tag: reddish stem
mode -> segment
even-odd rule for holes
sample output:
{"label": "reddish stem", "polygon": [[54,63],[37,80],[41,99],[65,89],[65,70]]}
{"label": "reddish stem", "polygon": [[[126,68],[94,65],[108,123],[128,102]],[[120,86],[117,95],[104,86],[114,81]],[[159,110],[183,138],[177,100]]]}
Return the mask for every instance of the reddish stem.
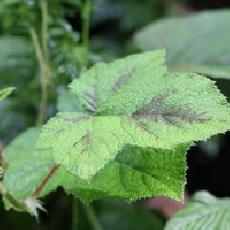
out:
{"label": "reddish stem", "polygon": [[54,165],[51,169],[47,176],[44,179],[41,183],[36,189],[33,195],[34,198],[38,198],[40,195],[42,191],[47,184],[48,182],[55,173],[59,167],[59,165]]}

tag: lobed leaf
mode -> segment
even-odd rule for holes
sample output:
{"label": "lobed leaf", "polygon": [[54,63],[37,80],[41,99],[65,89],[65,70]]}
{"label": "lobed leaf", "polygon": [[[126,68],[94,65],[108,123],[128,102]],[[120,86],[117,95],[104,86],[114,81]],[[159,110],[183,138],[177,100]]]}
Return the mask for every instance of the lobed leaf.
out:
{"label": "lobed leaf", "polygon": [[127,144],[144,148],[149,147],[157,149],[173,149],[178,145],[200,140],[205,140],[214,134],[226,132],[230,125],[230,109],[225,98],[218,90],[212,81],[195,74],[167,73],[164,63],[164,51],[156,51],[126,57],[109,64],[100,63],[94,66],[71,84],[72,92],[77,95],[82,107],[87,110],[83,112],[59,113],[44,126],[37,148],[51,150],[57,164],[63,165],[67,170],[83,179],[90,179],[109,162],[115,158],[119,151],[123,149]]}
{"label": "lobed leaf", "polygon": [[[65,191],[79,197],[83,202],[88,202],[105,197],[115,197],[127,200],[134,200],[143,197],[150,197],[160,195],[169,196],[176,199],[182,199],[185,180],[185,172],[186,168],[185,159],[185,155],[188,145],[180,145],[174,150],[170,150],[166,151],[149,148],[145,149],[128,146],[118,154],[115,160],[106,165],[101,171],[96,174],[90,182],[81,179],[71,173],[68,173],[61,165],[52,178],[48,182],[42,194],[45,195],[54,190],[59,186],[64,187]],[[40,128],[33,128],[18,136],[4,151],[4,159],[10,163],[9,167],[5,174],[3,182],[5,187],[19,200],[23,200],[31,196],[44,179],[55,164],[52,155],[50,151],[44,151],[36,149],[34,144],[39,135]]]}

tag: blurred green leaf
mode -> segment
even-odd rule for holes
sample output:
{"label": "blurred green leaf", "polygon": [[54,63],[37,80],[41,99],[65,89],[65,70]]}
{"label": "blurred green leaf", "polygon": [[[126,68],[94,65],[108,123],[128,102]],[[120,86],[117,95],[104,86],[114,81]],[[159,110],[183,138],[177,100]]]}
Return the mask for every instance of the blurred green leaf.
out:
{"label": "blurred green leaf", "polygon": [[230,223],[230,198],[217,198],[213,196],[207,192],[197,192],[193,197],[189,203],[187,207],[177,213],[167,224],[165,230],[186,230],[209,229],[218,229],[225,230],[229,229]]}
{"label": "blurred green leaf", "polygon": [[6,97],[10,95],[15,88],[13,87],[7,87],[9,88],[0,89],[0,101],[4,99]]}
{"label": "blurred green leaf", "polygon": [[140,1],[126,0],[99,0],[94,3],[92,18],[93,18],[92,24],[107,22],[110,20],[118,20],[120,25],[121,29],[126,33],[133,30],[138,27],[143,26],[152,21],[160,12],[156,9],[159,5],[159,1],[145,0]]}
{"label": "blurred green leaf", "polygon": [[87,112],[81,104],[78,96],[72,92],[68,90],[69,91],[65,90],[60,93],[58,99],[57,108],[59,112]]}
{"label": "blurred green leaf", "polygon": [[[14,104],[12,98],[8,98],[6,99],[0,103],[0,121],[1,119],[0,126],[0,131],[1,141],[2,141],[6,144],[10,142],[14,137],[28,126],[28,117],[24,116],[28,114],[27,110],[24,114],[16,108],[15,109]],[[16,102],[20,103],[20,100]]]}
{"label": "blurred green leaf", "polygon": [[143,206],[136,204],[137,205],[128,204],[114,200],[108,200],[104,201],[99,201],[99,210],[97,210],[97,215],[104,229],[115,230],[119,229],[122,230],[141,230],[139,229],[148,230],[163,230],[164,226],[164,220],[155,213],[145,209]]}
{"label": "blurred green leaf", "polygon": [[177,17],[161,19],[143,28],[134,35],[134,40],[138,47],[144,50],[149,50],[161,48],[165,48],[167,52],[167,61],[171,69],[175,71],[182,71],[186,72],[190,71],[204,74],[219,78],[230,78],[230,48],[229,44],[230,36],[230,10],[217,10],[215,11],[208,11],[197,13],[184,17]]}
{"label": "blurred green leaf", "polygon": [[25,133],[19,135],[9,146],[4,149],[3,155],[5,160],[9,163],[9,167],[5,174],[4,180],[3,182],[8,190],[18,199],[23,200],[29,196],[33,196],[32,195],[36,188],[45,177],[48,173],[50,169],[54,164],[50,152],[46,151],[40,152],[34,148],[37,137],[41,129],[37,128],[27,130]]}
{"label": "blurred green leaf", "polygon": [[1,79],[0,86],[3,87],[10,84],[15,86],[18,88],[23,85],[24,88],[24,80],[30,78],[34,70],[34,58],[32,58],[33,50],[31,42],[24,38],[20,36],[0,36],[0,71]]}

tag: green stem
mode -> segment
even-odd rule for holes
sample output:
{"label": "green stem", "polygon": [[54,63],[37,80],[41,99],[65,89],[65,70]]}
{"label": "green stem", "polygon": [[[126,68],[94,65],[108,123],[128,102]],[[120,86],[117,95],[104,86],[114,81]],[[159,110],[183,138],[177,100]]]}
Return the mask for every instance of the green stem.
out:
{"label": "green stem", "polygon": [[48,43],[49,39],[48,26],[48,21],[49,17],[48,10],[48,4],[47,0],[41,0],[41,7],[42,25],[41,32],[42,46],[44,57],[44,58],[48,64],[49,58],[49,54]]}
{"label": "green stem", "polygon": [[83,0],[82,11],[82,45],[84,49],[84,54],[82,64],[82,71],[84,71],[86,70],[88,66],[89,54],[89,37],[90,19],[90,11],[91,7],[90,0]]}
{"label": "green stem", "polygon": [[20,202],[16,199],[9,193],[7,191],[3,185],[1,183],[0,185],[0,195],[1,195],[7,199],[13,206],[16,210],[23,211],[27,211],[26,205],[24,203]]}
{"label": "green stem", "polygon": [[41,43],[40,43],[38,35],[36,32],[35,28],[31,25],[30,32],[36,56],[39,66],[40,70],[41,88],[41,97],[37,118],[37,122],[36,120],[37,125],[41,125],[44,121],[45,120],[45,116],[48,104],[49,90],[51,72],[49,64],[49,60],[48,41],[49,36],[48,33],[48,5],[47,0],[41,0],[41,14],[42,18],[41,27]]}
{"label": "green stem", "polygon": [[96,216],[95,213],[94,208],[93,210],[92,206],[88,205],[83,205],[84,208],[88,219],[90,224],[91,224],[93,229],[96,230],[101,230],[103,229]]}
{"label": "green stem", "polygon": [[[49,38],[48,31],[48,4],[47,0],[41,0],[41,14],[42,18],[41,29],[41,44],[40,44],[38,36],[34,27],[32,25],[30,28],[30,33],[33,44],[35,51],[36,57],[39,65],[41,78],[41,98],[38,115],[37,120],[37,124],[40,125],[43,123],[48,103],[48,92],[50,81],[50,77],[51,73],[49,63],[49,57],[48,42]],[[24,202],[19,201],[12,195],[8,192],[4,186],[0,182],[0,194],[11,203],[16,210],[23,211],[28,211],[26,206]],[[55,168],[42,183],[34,195],[39,195],[42,189],[59,166],[55,166]],[[0,156],[1,158],[1,153]]]}
{"label": "green stem", "polygon": [[30,30],[31,37],[35,51],[36,56],[39,66],[39,67],[41,70],[45,67],[43,67],[45,64],[44,60],[43,53],[39,40],[38,36],[34,27],[32,26],[31,25]]}
{"label": "green stem", "polygon": [[71,229],[73,230],[77,230],[78,229],[78,225],[79,211],[79,204],[78,200],[74,197],[72,197],[72,221],[71,225],[72,225]]}
{"label": "green stem", "polygon": [[38,36],[34,28],[34,27],[31,26],[30,31],[31,36],[34,47],[37,60],[39,64],[40,71],[41,87],[41,100],[39,106],[39,108],[37,118],[37,122],[36,120],[37,125],[41,125],[43,123],[45,116],[46,111],[48,104],[48,90],[50,82],[50,70],[49,66],[45,60],[43,52],[39,41]]}

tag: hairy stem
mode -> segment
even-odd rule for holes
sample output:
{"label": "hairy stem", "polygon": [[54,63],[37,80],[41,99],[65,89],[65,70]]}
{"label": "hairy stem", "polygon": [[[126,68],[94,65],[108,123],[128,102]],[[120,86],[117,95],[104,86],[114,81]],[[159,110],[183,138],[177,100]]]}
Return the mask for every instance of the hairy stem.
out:
{"label": "hairy stem", "polygon": [[103,229],[96,216],[95,213],[94,208],[93,210],[92,206],[88,205],[84,205],[84,208],[88,219],[90,224],[91,224],[93,229],[96,230],[101,230]]}
{"label": "hairy stem", "polygon": [[82,60],[83,65],[82,67],[82,71],[84,71],[86,70],[88,66],[89,52],[89,31],[90,25],[89,27],[90,19],[90,11],[91,7],[90,0],[83,0],[82,10],[81,15],[82,13],[82,45],[84,49],[83,62]]}
{"label": "hairy stem", "polygon": [[47,175],[43,180],[41,183],[36,189],[33,195],[34,199],[35,198],[41,197],[40,196],[44,188],[47,184],[48,182],[56,172],[59,167],[59,165],[54,165],[51,169]]}

